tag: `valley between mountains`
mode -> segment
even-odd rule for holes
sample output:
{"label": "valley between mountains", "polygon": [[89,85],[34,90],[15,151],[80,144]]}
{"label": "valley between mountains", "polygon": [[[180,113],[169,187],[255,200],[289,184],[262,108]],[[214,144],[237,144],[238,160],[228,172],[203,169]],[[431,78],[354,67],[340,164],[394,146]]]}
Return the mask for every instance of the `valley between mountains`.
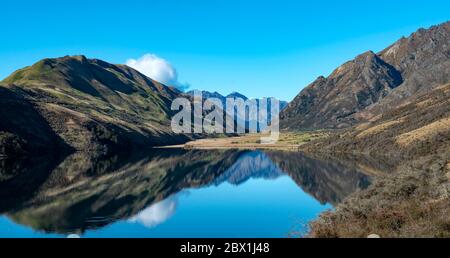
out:
{"label": "valley between mountains", "polygon": [[[281,139],[273,148],[301,152],[314,157],[338,157],[346,155],[364,155],[378,160],[396,164],[387,173],[377,176],[375,182],[368,188],[351,195],[333,211],[324,214],[311,224],[307,237],[364,237],[373,233],[386,237],[450,237],[450,21],[427,29],[420,29],[408,37],[404,37],[378,53],[368,51],[337,68],[327,77],[320,77],[301,91],[290,104],[284,103],[280,117]],[[214,148],[247,149],[261,148],[254,134],[230,139],[228,135],[216,135],[214,139],[206,139],[206,135],[174,134],[169,125],[174,112],[170,108],[173,100],[181,96],[190,97],[192,93],[184,93],[172,87],[164,85],[125,65],[114,65],[98,59],[89,59],[84,56],[67,56],[59,58],[45,59],[15,72],[0,83],[0,156],[7,159],[48,154],[63,156],[75,152],[103,155],[152,147],[176,145],[192,149]],[[10,175],[0,175],[0,182],[10,180]],[[222,99],[222,94],[203,92]]]}

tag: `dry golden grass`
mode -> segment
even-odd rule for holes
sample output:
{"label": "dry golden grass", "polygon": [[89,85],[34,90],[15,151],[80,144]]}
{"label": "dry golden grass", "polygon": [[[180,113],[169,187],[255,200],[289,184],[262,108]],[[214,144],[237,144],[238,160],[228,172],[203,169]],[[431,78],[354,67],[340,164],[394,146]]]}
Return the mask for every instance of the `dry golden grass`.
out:
{"label": "dry golden grass", "polygon": [[321,132],[290,132],[288,133],[281,133],[278,141],[271,144],[265,144],[261,143],[261,138],[271,136],[268,134],[249,134],[237,137],[229,137],[205,139],[189,142],[183,145],[173,146],[171,147],[183,147],[189,149],[269,149],[292,150],[298,150],[299,147],[313,140],[329,136],[325,133]]}
{"label": "dry golden grass", "polygon": [[450,84],[446,84],[441,86],[440,86],[435,89],[440,90],[441,90],[445,93],[449,93],[450,91]]}
{"label": "dry golden grass", "polygon": [[424,141],[432,138],[441,133],[444,133],[450,131],[450,117],[447,117],[417,129],[400,135],[396,137],[396,141],[399,145],[403,146],[407,146],[414,142],[419,141]]}
{"label": "dry golden grass", "polygon": [[405,121],[402,120],[404,119],[398,119],[400,120],[395,120],[386,122],[376,126],[374,126],[364,130],[355,137],[358,138],[363,138],[372,135],[376,134],[385,130],[389,130],[389,128],[395,125],[400,124]]}
{"label": "dry golden grass", "polygon": [[440,167],[432,167],[427,170],[408,165],[402,165],[394,173],[378,178],[373,185],[364,191],[358,192],[351,196],[336,208],[336,211],[322,214],[319,219],[311,223],[311,228],[308,237],[328,238],[366,237],[370,234],[377,234],[384,238],[395,237],[450,237],[450,195],[450,179],[444,175]]}
{"label": "dry golden grass", "polygon": [[363,123],[355,127],[355,130],[358,131],[363,131],[368,129],[371,125],[370,123],[366,122],[367,123]]}
{"label": "dry golden grass", "polygon": [[356,210],[349,211],[343,218],[332,213],[324,213],[317,222],[313,222],[311,231],[309,237],[320,238],[353,238],[357,237],[364,238],[371,234],[377,234],[383,238],[416,237],[438,237],[445,238],[450,237],[450,220],[448,216],[449,208],[448,203],[448,199],[431,202],[422,203],[418,202],[401,202],[395,203],[395,207],[390,205],[386,207],[380,206],[364,212]]}
{"label": "dry golden grass", "polygon": [[425,100],[424,100],[415,104],[417,108],[424,108],[432,105],[433,103],[433,101],[428,99],[427,99]]}

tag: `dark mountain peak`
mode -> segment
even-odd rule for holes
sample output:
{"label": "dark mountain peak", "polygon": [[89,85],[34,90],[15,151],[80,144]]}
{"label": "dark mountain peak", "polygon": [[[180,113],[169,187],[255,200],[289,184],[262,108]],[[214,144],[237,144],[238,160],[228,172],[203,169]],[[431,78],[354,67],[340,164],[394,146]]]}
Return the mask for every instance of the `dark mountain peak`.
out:
{"label": "dark mountain peak", "polygon": [[382,58],[372,51],[368,51],[360,55],[355,58],[354,62],[366,67],[370,68],[372,65],[376,64],[380,64],[384,65],[387,63],[383,61]]}
{"label": "dark mountain peak", "polygon": [[372,59],[376,57],[376,55],[373,51],[369,50],[359,55],[355,58],[355,60],[370,59]]}
{"label": "dark mountain peak", "polygon": [[422,66],[428,66],[430,62],[425,62],[428,60],[435,63],[445,58],[450,59],[450,45],[448,44],[450,36],[450,22],[446,22],[439,25],[433,26],[428,29],[420,29],[406,38],[404,37],[379,53],[380,57],[388,63],[400,70],[408,73],[412,72],[412,70]]}
{"label": "dark mountain peak", "polygon": [[363,53],[352,60],[338,67],[328,78],[320,77],[301,92],[281,114],[281,128],[290,129],[341,128],[350,126],[369,119],[405,102],[416,94],[446,83],[450,80],[450,21],[437,26],[433,26],[429,29],[421,29],[414,33],[410,37],[401,39],[389,47],[377,54],[371,51]]}
{"label": "dark mountain peak", "polygon": [[341,128],[350,126],[358,122],[357,113],[388,95],[390,91],[402,83],[402,78],[400,73],[393,67],[385,62],[377,55],[371,51],[367,51],[342,65],[335,70],[328,78],[320,77],[310,85],[303,90],[285,110],[281,113],[281,127],[287,129],[300,128],[305,129],[328,128]]}
{"label": "dark mountain peak", "polygon": [[376,54],[372,51],[367,51],[357,56],[352,60],[345,63],[333,71],[331,75],[327,78],[321,76],[315,81],[319,83],[327,80],[340,79],[344,74],[351,73],[360,73],[366,69],[376,69],[380,66],[386,65],[386,63]]}

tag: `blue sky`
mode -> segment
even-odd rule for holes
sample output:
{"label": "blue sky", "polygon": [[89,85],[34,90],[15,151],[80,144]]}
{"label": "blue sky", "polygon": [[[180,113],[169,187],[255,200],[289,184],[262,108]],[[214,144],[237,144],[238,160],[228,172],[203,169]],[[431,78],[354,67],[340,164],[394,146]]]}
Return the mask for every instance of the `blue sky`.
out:
{"label": "blue sky", "polygon": [[67,55],[83,54],[91,58],[98,58],[114,63],[125,63],[129,58],[137,59],[146,54],[153,54],[166,60],[177,70],[179,81],[197,89],[216,90],[223,94],[238,91],[250,97],[272,96],[285,100],[291,100],[303,88],[320,75],[327,75],[340,64],[367,50],[379,51],[402,36],[407,36],[418,28],[440,23],[450,19],[450,0],[405,1],[383,0],[371,1],[342,1],[226,0],[102,1],[32,1],[8,0],[0,2],[0,79],[4,78],[15,70],[33,63],[45,57],[55,57]]}

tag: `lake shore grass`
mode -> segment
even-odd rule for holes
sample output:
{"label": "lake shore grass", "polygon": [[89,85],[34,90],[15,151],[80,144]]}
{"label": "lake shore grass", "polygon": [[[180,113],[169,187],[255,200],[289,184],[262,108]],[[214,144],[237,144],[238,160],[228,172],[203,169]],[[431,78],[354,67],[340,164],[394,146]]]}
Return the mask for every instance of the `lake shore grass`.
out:
{"label": "lake shore grass", "polygon": [[303,237],[320,238],[364,238],[372,234],[376,234],[383,238],[450,238],[450,169],[437,162],[430,160],[419,160],[402,164],[390,174],[376,178],[375,182],[368,189],[356,193],[347,198],[344,202],[338,205],[334,211],[321,214],[319,218],[310,223],[310,231]]}
{"label": "lake shore grass", "polygon": [[267,134],[248,134],[240,136],[230,137],[220,137],[201,139],[185,143],[180,145],[164,146],[158,148],[174,148],[197,149],[201,150],[216,149],[232,149],[251,150],[264,149],[294,151],[299,151],[300,147],[307,143],[318,139],[322,139],[328,137],[328,133],[324,131],[312,131],[308,132],[282,132],[277,142],[269,144],[265,144],[261,143],[261,138],[270,136]]}

